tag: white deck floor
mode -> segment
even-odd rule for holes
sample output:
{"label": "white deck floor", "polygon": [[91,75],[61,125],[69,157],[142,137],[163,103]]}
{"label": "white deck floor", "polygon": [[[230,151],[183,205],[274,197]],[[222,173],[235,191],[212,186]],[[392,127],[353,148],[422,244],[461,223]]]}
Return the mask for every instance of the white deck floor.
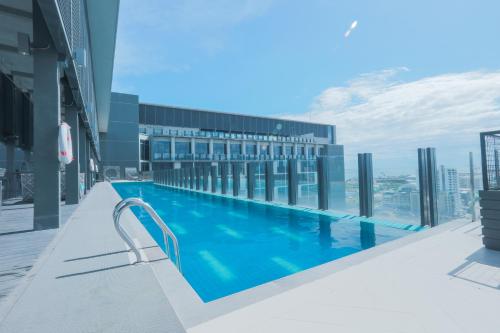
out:
{"label": "white deck floor", "polygon": [[413,243],[337,273],[223,316],[189,329],[188,333],[221,332],[381,332],[500,332],[500,253],[482,248],[480,236],[480,224],[471,223],[456,229],[449,230]]}
{"label": "white deck floor", "polygon": [[[340,270],[330,270],[329,266],[322,266],[322,277],[276,295],[255,302],[208,321],[200,316],[196,324],[186,326],[189,333],[218,332],[447,332],[500,332],[500,252],[485,250],[481,243],[479,223],[470,223],[465,225],[451,224],[425,231],[409,242],[394,242],[383,251],[380,246],[340,260],[349,262]],[[0,332],[183,332],[179,313],[187,310],[178,308],[180,293],[169,293],[161,281],[171,286],[174,280],[183,280],[170,262],[158,255],[159,249],[130,212],[124,214],[125,227],[131,229],[147,256],[156,261],[142,265],[132,265],[124,244],[115,232],[111,218],[112,208],[119,198],[108,183],[99,183],[58,233],[19,287],[11,295],[0,313]],[[238,296],[234,295],[232,302],[238,303]],[[359,256],[367,258],[363,260],[354,260]]]}

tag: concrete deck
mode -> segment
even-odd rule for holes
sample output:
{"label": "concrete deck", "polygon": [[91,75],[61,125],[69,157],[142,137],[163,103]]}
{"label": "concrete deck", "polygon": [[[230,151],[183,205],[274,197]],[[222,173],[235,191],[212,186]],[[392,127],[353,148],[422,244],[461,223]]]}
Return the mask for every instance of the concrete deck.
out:
{"label": "concrete deck", "polygon": [[[21,285],[9,295],[0,313],[0,332],[180,332],[184,331],[155,277],[151,267],[156,263],[132,265],[133,260],[122,241],[114,229],[111,216],[114,206],[120,199],[109,183],[98,183],[69,219],[66,225],[59,231]],[[143,232],[131,213],[123,213],[124,226],[135,236]],[[155,244],[141,242],[144,251],[158,251]],[[157,263],[173,265],[163,257],[159,257]],[[145,254],[151,259],[151,253]]]}
{"label": "concrete deck", "polygon": [[209,303],[192,303],[197,296],[173,265],[164,255],[130,211],[123,214],[123,224],[150,263],[132,266],[135,259],[115,232],[111,218],[113,207],[121,199],[108,183],[99,183],[72,215],[65,226],[60,230],[22,282],[0,307],[0,332],[184,332],[184,326],[189,333],[222,332],[474,332],[480,330],[496,332],[500,326],[500,252],[485,250],[481,243],[479,223],[450,223],[406,237],[270,283]]}
{"label": "concrete deck", "polygon": [[[46,247],[57,233],[56,229],[40,231],[33,231],[33,204],[15,204],[17,205],[2,206],[2,210],[0,214],[0,305],[4,302],[8,294],[16,287],[31,268]],[[77,205],[69,205],[61,204],[61,223],[64,224],[72,213],[76,209]]]}
{"label": "concrete deck", "polygon": [[500,252],[485,250],[481,243],[479,223],[470,223],[454,229],[450,229],[410,244],[329,276],[191,328],[188,333],[225,332],[385,332],[498,332],[500,328]]}

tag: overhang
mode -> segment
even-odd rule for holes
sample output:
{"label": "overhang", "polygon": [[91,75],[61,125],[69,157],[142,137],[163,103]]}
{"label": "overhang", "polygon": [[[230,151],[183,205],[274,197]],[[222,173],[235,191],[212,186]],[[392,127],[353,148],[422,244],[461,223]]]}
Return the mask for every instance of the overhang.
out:
{"label": "overhang", "polygon": [[119,6],[119,0],[87,0],[88,25],[90,32],[90,38],[96,103],[98,124],[99,132],[107,132],[109,119],[112,80],[116,40]]}

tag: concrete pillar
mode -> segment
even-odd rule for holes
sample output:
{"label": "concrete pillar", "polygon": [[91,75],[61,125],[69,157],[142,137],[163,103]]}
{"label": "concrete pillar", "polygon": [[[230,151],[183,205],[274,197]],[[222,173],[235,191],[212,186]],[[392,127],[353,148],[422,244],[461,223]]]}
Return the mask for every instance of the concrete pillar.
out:
{"label": "concrete pillar", "polygon": [[289,158],[287,167],[288,185],[288,204],[291,205],[295,205],[297,204],[298,194],[298,181],[297,164],[297,160],[295,159],[290,159]]}
{"label": "concrete pillar", "polygon": [[273,142],[269,142],[268,145],[269,143],[269,155],[271,159],[274,159],[274,146]]}
{"label": "concrete pillar", "polygon": [[208,166],[204,166],[202,167],[203,177],[203,191],[208,191],[209,176],[210,172],[210,167]]}
{"label": "concrete pillar", "polygon": [[35,45],[44,46],[48,45],[48,48],[42,47],[33,50],[34,78],[34,91],[33,95],[34,109],[34,127],[33,131],[34,139],[34,178],[35,182],[34,195],[34,230],[58,228],[60,224],[60,180],[58,138],[59,126],[61,121],[60,102],[60,73],[58,59],[58,54],[53,45],[52,40],[37,2],[33,2],[33,33]]}
{"label": "concrete pillar", "polygon": [[316,144],[314,146],[314,155],[317,157],[319,157],[320,153],[320,145]]}
{"label": "concrete pillar", "polygon": [[328,170],[328,157],[318,157],[317,160],[318,185],[318,208],[321,210],[327,210],[329,201],[328,198],[329,177]]}
{"label": "concrete pillar", "polygon": [[298,154],[298,145],[299,144],[295,143],[293,145],[293,158],[297,158]]}
{"label": "concrete pillar", "polygon": [[66,193],[66,204],[79,204],[79,175],[80,171],[79,162],[79,121],[78,112],[76,108],[67,108],[65,118],[66,122],[71,128],[71,135],[73,150],[73,154],[74,160],[70,164],[66,165],[66,179],[65,183]]}
{"label": "concrete pillar", "polygon": [[91,164],[90,160],[92,159],[91,146],[90,142],[90,138],[89,138],[85,141],[86,149],[86,155],[87,161],[86,159],[87,169],[87,173],[86,177],[87,181],[87,188],[89,191],[92,187],[93,186],[92,181],[92,173]]}
{"label": "concrete pillar", "polygon": [[265,162],[265,200],[268,201],[273,201],[274,197],[274,176],[273,161],[269,161]]}
{"label": "concrete pillar", "polygon": [[240,191],[240,180],[241,168],[241,164],[240,162],[232,163],[233,186],[233,196],[238,196]]}
{"label": "concrete pillar", "polygon": [[210,166],[211,182],[211,191],[212,193],[216,193],[217,189],[217,166],[212,166],[214,165]]}
{"label": "concrete pillar", "polygon": [[305,156],[306,159],[309,159],[309,145],[305,144],[304,146]]}
{"label": "concrete pillar", "polygon": [[[80,173],[82,173],[85,175],[84,186],[84,193],[86,193],[88,189],[87,188],[87,171],[88,165],[86,153],[86,130],[82,123],[80,121],[79,126],[79,158],[78,158]],[[120,177],[123,177],[122,170],[120,170]]]}
{"label": "concrete pillar", "polygon": [[5,144],[6,152],[6,185],[5,183],[6,189],[6,198],[13,198],[16,194],[17,182],[15,168],[15,145],[16,144],[12,143]]}

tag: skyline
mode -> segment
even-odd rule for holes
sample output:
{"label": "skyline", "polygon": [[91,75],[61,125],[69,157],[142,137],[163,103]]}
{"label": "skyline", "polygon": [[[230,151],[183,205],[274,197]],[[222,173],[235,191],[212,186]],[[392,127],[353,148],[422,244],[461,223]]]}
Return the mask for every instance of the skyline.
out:
{"label": "skyline", "polygon": [[[319,121],[337,126],[338,142],[345,145],[347,169],[358,152],[373,152],[375,169],[413,172],[416,168],[416,148],[430,146],[437,147],[439,163],[460,169],[467,166],[468,151],[473,151],[478,164],[479,132],[500,128],[500,75],[497,63],[500,47],[491,42],[500,30],[500,26],[493,14],[500,6],[491,0],[473,3],[444,1],[437,4],[428,1],[403,5],[395,1],[381,1],[370,3],[339,1],[314,1],[305,5],[294,2],[274,1],[215,1],[208,4],[202,1],[178,1],[168,4],[155,0],[145,2],[143,6],[135,6],[133,1],[124,0],[121,4],[113,90],[139,94],[143,101],[227,112],[285,117],[291,119]],[[390,126],[394,121],[396,130]],[[395,153],[394,142],[398,143]]]}

